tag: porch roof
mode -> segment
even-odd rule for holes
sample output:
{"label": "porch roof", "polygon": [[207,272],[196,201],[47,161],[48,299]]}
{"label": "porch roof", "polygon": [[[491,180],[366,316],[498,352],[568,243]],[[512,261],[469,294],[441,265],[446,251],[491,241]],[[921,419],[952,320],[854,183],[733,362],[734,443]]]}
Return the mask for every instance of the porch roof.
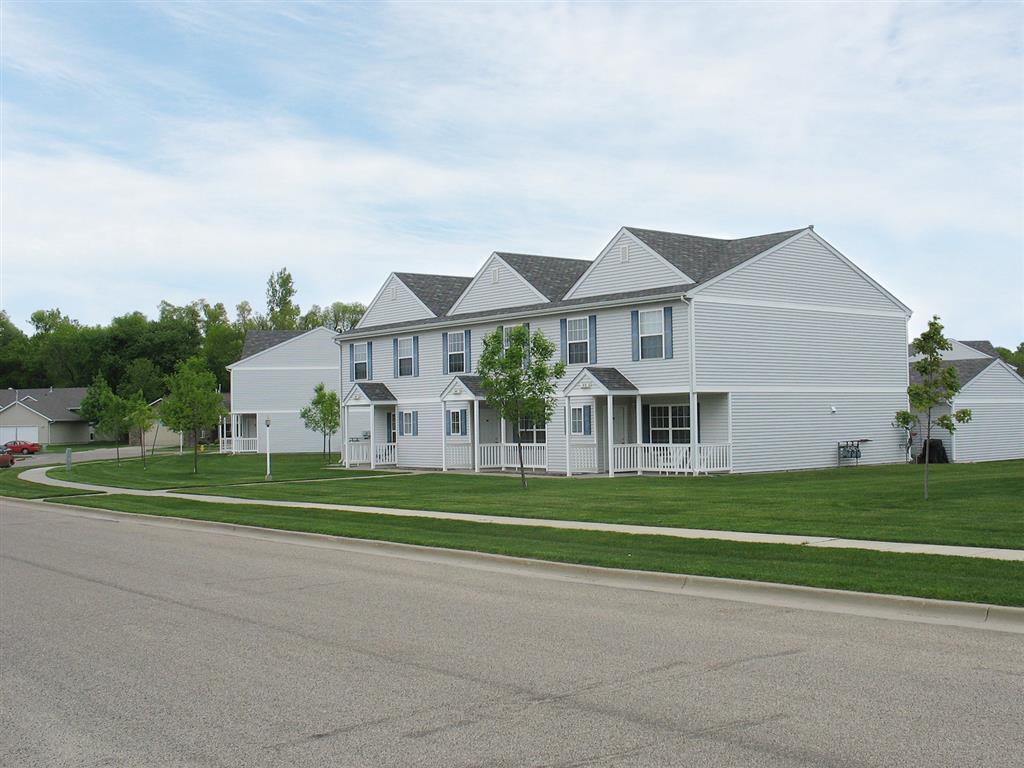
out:
{"label": "porch roof", "polygon": [[454,390],[459,383],[464,387],[470,397],[466,398],[459,394],[459,399],[477,399],[482,400],[486,399],[486,393],[483,387],[481,379],[478,375],[463,374],[459,374],[454,376],[452,380],[441,393],[441,400],[447,399],[451,396],[455,396]]}
{"label": "porch roof", "polygon": [[365,397],[370,403],[383,402],[396,402],[397,398],[391,392],[385,384],[376,382],[357,382],[352,387],[344,400],[346,405],[351,400],[361,397]]}
{"label": "porch roof", "polygon": [[610,367],[585,367],[564,388],[567,395],[575,389],[581,388],[583,381],[589,381],[596,384],[598,388],[606,393],[625,392],[638,392],[638,388],[616,368]]}

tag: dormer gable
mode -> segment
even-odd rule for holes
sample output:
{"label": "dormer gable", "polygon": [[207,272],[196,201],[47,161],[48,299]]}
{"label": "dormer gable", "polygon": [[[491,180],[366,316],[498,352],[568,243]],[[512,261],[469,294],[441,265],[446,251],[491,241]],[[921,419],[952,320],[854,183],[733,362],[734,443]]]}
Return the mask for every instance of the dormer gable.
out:
{"label": "dormer gable", "polygon": [[566,299],[582,298],[626,291],[642,290],[672,285],[693,284],[694,280],[626,228],[622,227],[565,295]]}
{"label": "dormer gable", "polygon": [[487,310],[546,303],[550,300],[521,274],[502,258],[501,254],[496,252],[491,254],[458,299],[452,306],[449,314],[454,315]]}
{"label": "dormer gable", "polygon": [[424,303],[396,273],[391,273],[372,301],[356,327],[360,328],[399,322],[425,319],[434,317],[435,313]]}

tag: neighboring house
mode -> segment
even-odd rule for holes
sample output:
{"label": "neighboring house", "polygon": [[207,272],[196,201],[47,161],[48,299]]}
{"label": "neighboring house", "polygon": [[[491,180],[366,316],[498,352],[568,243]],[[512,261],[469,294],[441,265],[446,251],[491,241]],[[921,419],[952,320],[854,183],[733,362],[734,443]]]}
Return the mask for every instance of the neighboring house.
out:
{"label": "neighboring house", "polygon": [[313,399],[315,385],[323,382],[328,389],[340,392],[340,360],[335,331],[322,327],[308,331],[248,331],[244,341],[241,360],[227,366],[231,379],[230,415],[221,428],[220,451],[239,453],[265,451],[267,435],[266,419],[271,419],[271,450],[283,452],[321,451],[322,436],[306,429],[298,412]]}
{"label": "neighboring house", "polygon": [[[953,348],[942,355],[957,371],[961,389],[950,404],[933,410],[932,418],[968,407],[972,415],[970,422],[958,425],[952,434],[938,427],[932,429],[932,439],[941,439],[950,461],[959,463],[1024,458],[1024,381],[1009,364],[1002,360],[990,341],[952,341]],[[924,432],[923,427],[914,442],[916,454],[923,446]],[[911,366],[909,374],[912,384],[920,381],[920,375]],[[921,355],[913,354],[911,361],[919,359]]]}
{"label": "neighboring house", "polygon": [[87,443],[97,438],[94,428],[78,415],[81,402],[87,390],[83,387],[61,388],[44,388],[0,390],[0,445],[14,439],[46,444]]}
{"label": "neighboring house", "polygon": [[[149,404],[155,415],[153,424],[145,433],[145,444],[148,448],[191,447],[193,442],[193,437],[191,433],[184,435],[168,428],[159,418],[159,408],[163,398],[159,398]],[[218,422],[200,430],[198,437],[200,444],[225,439],[225,430],[230,421],[230,417],[225,417]],[[129,444],[136,447],[139,443],[139,434],[136,430],[129,433]],[[230,413],[231,405],[230,393],[222,393],[225,410]]]}
{"label": "neighboring house", "polygon": [[[593,261],[494,252],[473,278],[391,273],[356,328],[339,336],[347,459],[349,463],[476,470],[516,466],[515,432],[522,434],[529,468],[556,473],[749,472],[835,466],[840,441],[863,440],[861,463],[902,462],[901,432],[892,425],[894,412],[907,407],[907,322],[910,310],[809,228],[728,240],[623,227]],[[549,424],[505,424],[487,403],[476,369],[484,335],[518,324],[544,332],[569,367],[560,383],[554,416]]]}

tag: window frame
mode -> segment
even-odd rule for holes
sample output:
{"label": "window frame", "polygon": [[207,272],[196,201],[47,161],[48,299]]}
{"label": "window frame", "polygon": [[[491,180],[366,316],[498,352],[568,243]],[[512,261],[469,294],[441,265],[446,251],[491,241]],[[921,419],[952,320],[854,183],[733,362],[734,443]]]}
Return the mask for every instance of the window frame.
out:
{"label": "window frame", "polygon": [[448,437],[462,437],[462,428],[461,409],[454,408],[447,410],[448,416]]}
{"label": "window frame", "polygon": [[[650,444],[667,445],[685,445],[690,444],[692,435],[691,431],[693,426],[688,403],[658,403],[649,405],[649,438]],[[675,426],[676,408],[680,413],[680,419],[687,426]],[[665,434],[668,440],[660,441],[654,440],[656,432]],[[664,426],[655,426],[656,417],[660,422],[664,419]],[[682,439],[678,441],[673,439],[677,432]],[[659,411],[660,415],[656,416],[655,409]],[[660,412],[664,410],[664,417]]]}
{"label": "window frame", "polygon": [[[522,444],[529,444],[546,445],[547,427],[546,423],[538,425],[525,418],[521,418],[519,424],[515,428],[513,432],[513,437],[518,435]],[[537,439],[538,433],[543,433],[544,439],[541,441]],[[530,440],[523,439],[523,436],[529,434]],[[524,428],[522,422],[528,422],[529,426]]]}
{"label": "window frame", "polygon": [[[590,321],[589,316],[584,315],[579,317],[571,317],[566,319],[566,363],[569,365],[589,365],[591,357],[591,348],[592,340],[590,336]],[[576,345],[578,350],[580,344],[585,344],[585,354],[582,360],[574,360],[573,350],[573,346]],[[585,332],[585,339],[573,339],[573,328],[578,330],[581,325]]]}
{"label": "window frame", "polygon": [[[398,343],[397,347],[398,353],[398,376],[401,378],[414,376],[415,371],[414,360],[415,348],[412,335],[406,337],[398,337]],[[408,355],[403,355],[402,350],[403,342],[408,342]],[[408,360],[408,372],[403,373],[402,361]]]}
{"label": "window frame", "polygon": [[[638,351],[640,360],[650,360],[665,359],[665,334],[664,309],[640,309],[637,316],[638,336]],[[644,338],[660,338],[660,353],[657,355],[645,355],[644,346]],[[660,333],[644,333],[644,316],[657,315],[660,328]]]}
{"label": "window frame", "polygon": [[[574,436],[585,436],[585,426],[584,405],[570,407],[570,434]],[[579,430],[576,429],[576,416],[577,410],[579,413]]]}
{"label": "window frame", "polygon": [[[466,359],[465,336],[465,331],[448,332],[448,348],[447,352],[448,374],[459,374],[467,372]],[[452,365],[453,356],[457,356],[461,361],[461,367],[457,369]],[[453,351],[453,344],[456,340],[461,347],[458,351]]]}
{"label": "window frame", "polygon": [[413,411],[400,411],[400,417],[402,421],[402,427],[401,431],[403,437],[409,437],[413,436]]}
{"label": "window frame", "polygon": [[[353,381],[364,381],[369,379],[368,375],[369,369],[369,359],[368,346],[367,342],[353,342],[352,355]],[[360,347],[362,350],[362,360],[359,360],[359,355]],[[363,365],[363,372],[360,376],[360,365]]]}

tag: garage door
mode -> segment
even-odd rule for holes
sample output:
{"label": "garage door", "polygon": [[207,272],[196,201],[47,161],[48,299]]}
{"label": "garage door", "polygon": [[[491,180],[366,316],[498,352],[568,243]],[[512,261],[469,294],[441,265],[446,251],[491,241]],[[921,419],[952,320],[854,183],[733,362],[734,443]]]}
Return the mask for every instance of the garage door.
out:
{"label": "garage door", "polygon": [[0,428],[0,445],[13,440],[19,440],[31,442],[39,442],[39,430],[38,426],[4,426]]}

